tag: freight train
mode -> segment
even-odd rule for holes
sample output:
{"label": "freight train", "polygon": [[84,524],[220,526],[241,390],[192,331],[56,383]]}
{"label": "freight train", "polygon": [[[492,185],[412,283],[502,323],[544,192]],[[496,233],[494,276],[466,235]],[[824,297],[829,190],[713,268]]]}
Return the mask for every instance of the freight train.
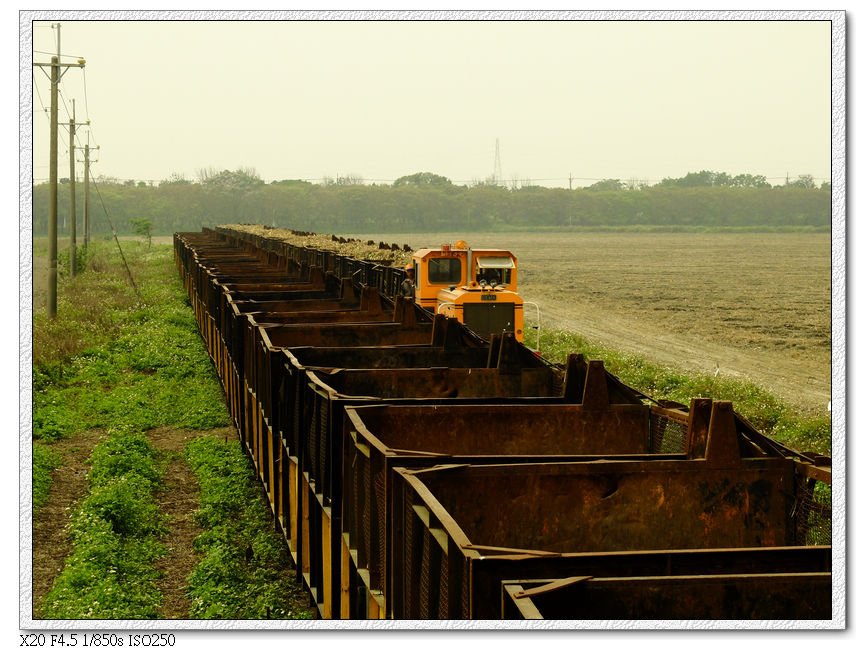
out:
{"label": "freight train", "polygon": [[[513,330],[476,332],[453,316],[400,293],[405,267],[291,243],[274,231],[259,234],[236,225],[174,235],[176,264],[222,386],[239,439],[251,459],[296,569],[321,617],[329,619],[814,620],[832,618],[831,514],[825,494],[831,494],[831,459],[790,449],[759,433],[727,402],[696,397],[687,404],[656,400],[619,380],[599,361],[575,352],[562,364],[553,364],[522,344]],[[492,269],[513,269],[503,254],[490,254]],[[430,251],[418,251],[414,259],[421,269]]]}
{"label": "freight train", "polygon": [[[416,251],[406,269],[414,280],[414,292],[410,295],[420,306],[437,313],[454,318],[484,338],[503,332],[512,332],[518,342],[525,342],[524,300],[518,292],[518,274],[517,259],[510,251],[498,249],[472,249],[463,239],[451,244],[444,244],[436,248],[426,248]],[[539,312],[535,303],[528,303],[535,306],[535,327],[539,327]]]}

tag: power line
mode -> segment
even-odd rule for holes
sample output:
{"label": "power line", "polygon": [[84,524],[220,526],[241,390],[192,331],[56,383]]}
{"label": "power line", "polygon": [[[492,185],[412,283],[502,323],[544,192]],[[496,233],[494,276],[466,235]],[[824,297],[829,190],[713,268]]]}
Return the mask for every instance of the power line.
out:
{"label": "power line", "polygon": [[[38,85],[36,84],[35,75],[34,76],[33,83],[33,87],[36,91],[37,98],[44,114],[46,115],[46,118],[50,120],[49,109],[45,105],[40,93]],[[44,73],[44,69],[42,72]]]}
{"label": "power line", "polygon": [[88,125],[90,121],[88,100],[87,85],[86,69],[82,69],[82,74],[84,91],[85,109],[85,115]]}
{"label": "power line", "polygon": [[[33,50],[34,53],[42,54],[46,54],[52,56],[58,56],[57,52],[52,52],[36,50]],[[73,55],[65,54],[60,54],[59,57],[60,59],[65,58],[70,58],[75,59],[84,58],[82,57]]]}
{"label": "power line", "polygon": [[119,251],[130,282],[133,287],[139,302],[139,304],[143,302],[138,288],[126,259],[121,245],[117,236],[116,230],[105,205],[98,186],[93,178],[91,181],[94,186],[105,216],[108,221],[111,228],[112,234]]}
{"label": "power line", "polygon": [[64,110],[67,116],[67,119],[71,117],[68,106],[66,97],[61,84],[58,90],[58,93],[61,99]]}
{"label": "power line", "polygon": [[[57,57],[59,62],[64,58],[69,58],[76,59],[79,63],[78,67],[82,70],[85,98],[85,111],[87,118],[85,122],[89,127],[89,108],[87,104],[87,97],[86,74],[84,66],[79,64],[84,61],[84,57],[78,56],[61,54],[59,41],[60,37],[60,26],[58,23],[55,28],[54,24],[51,29],[55,31],[55,42],[57,49],[57,53],[49,53],[37,50],[33,52],[50,54]],[[62,72],[58,81],[58,94],[62,100],[63,106],[68,120],[72,119],[69,110],[66,97],[63,88],[63,78],[66,72]],[[81,147],[79,136],[76,132],[76,143]],[[34,86],[37,90],[38,95],[38,88],[34,81]],[[41,95],[39,97],[41,103]]]}

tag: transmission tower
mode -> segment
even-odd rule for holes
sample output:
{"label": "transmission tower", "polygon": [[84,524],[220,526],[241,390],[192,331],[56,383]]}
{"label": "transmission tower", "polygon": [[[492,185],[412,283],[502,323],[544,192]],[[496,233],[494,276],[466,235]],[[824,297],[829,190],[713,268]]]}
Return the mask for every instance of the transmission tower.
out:
{"label": "transmission tower", "polygon": [[503,182],[501,164],[500,154],[499,139],[496,137],[495,154],[493,177],[493,181],[496,186]]}

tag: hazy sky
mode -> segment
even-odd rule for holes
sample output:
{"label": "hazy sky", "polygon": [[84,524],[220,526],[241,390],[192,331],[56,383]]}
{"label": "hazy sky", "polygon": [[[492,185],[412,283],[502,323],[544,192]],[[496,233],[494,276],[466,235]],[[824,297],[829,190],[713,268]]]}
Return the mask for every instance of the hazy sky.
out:
{"label": "hazy sky", "polygon": [[[86,69],[70,68],[61,81],[60,120],[68,124],[73,98],[78,122],[91,121],[90,144],[101,146],[92,173],[127,179],[160,181],[176,174],[193,180],[202,169],[252,168],[266,181],[294,178],[313,180],[350,174],[383,183],[419,171],[430,171],[464,184],[489,177],[495,170],[497,140],[502,178],[550,186],[587,185],[600,178],[637,179],[652,182],[701,170],[762,174],[776,184],[804,173],[828,181],[831,161],[831,23],[824,21],[157,21],[60,20],[63,61],[86,58]],[[33,175],[37,182],[48,179],[50,83],[42,68],[33,69]],[[34,62],[48,62],[57,49],[57,31],[47,21],[32,23]],[[68,130],[60,129],[60,177],[68,176]],[[78,128],[79,145],[87,142],[86,128]]]}

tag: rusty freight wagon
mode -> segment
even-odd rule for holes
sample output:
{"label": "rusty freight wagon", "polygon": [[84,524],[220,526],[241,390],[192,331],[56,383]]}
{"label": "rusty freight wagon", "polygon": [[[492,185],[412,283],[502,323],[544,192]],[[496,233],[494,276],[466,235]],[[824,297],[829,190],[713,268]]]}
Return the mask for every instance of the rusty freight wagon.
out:
{"label": "rusty freight wagon", "polygon": [[726,403],[696,398],[688,405],[655,401],[617,380],[598,359],[588,362],[574,353],[563,367],[546,361],[506,332],[474,332],[456,319],[429,312],[399,292],[406,272],[387,251],[363,260],[235,226],[175,235],[175,260],[199,327],[224,388],[232,418],[295,561],[297,571],[322,617],[457,619],[810,619],[831,617],[830,459],[789,449],[759,434]]}
{"label": "rusty freight wagon", "polygon": [[[275,436],[288,440],[293,436],[291,426],[296,426],[297,375],[303,372],[304,364],[345,366],[390,363],[408,355],[415,359],[423,353],[440,361],[472,358],[470,353],[479,358],[487,358],[484,342],[470,336],[461,336],[442,318],[420,323],[413,316],[400,322],[295,323],[287,325],[278,323],[259,323],[251,318],[245,325],[241,344],[236,347],[235,359],[239,361],[236,382],[240,396],[240,418],[243,422],[244,440],[262,474],[264,461],[259,458],[265,449],[261,439],[273,440]],[[359,342],[373,344],[358,347]],[[403,307],[414,309],[410,304]]]}
{"label": "rusty freight wagon", "polygon": [[[337,368],[305,367],[295,360],[298,393],[296,400],[283,400],[283,404],[294,404],[296,414],[288,444],[289,485],[298,491],[298,498],[284,504],[285,508],[297,507],[298,515],[284,517],[304,522],[291,543],[302,548],[300,569],[305,573],[323,612],[339,615],[341,607],[334,603],[339,590],[341,566],[332,560],[340,554],[340,532],[346,532],[342,522],[342,506],[349,484],[343,480],[343,422],[347,407],[378,404],[423,406],[438,414],[456,405],[467,406],[470,413],[486,413],[515,404],[540,407],[533,412],[540,416],[544,411],[541,406],[580,402],[586,375],[586,364],[581,358],[574,358],[565,372],[543,365],[532,355],[523,360],[505,351],[516,342],[511,333],[490,350],[499,349],[500,354],[489,354],[484,367],[484,355],[479,356],[476,366],[469,364],[472,355],[460,354],[458,363],[449,366],[429,367],[428,362],[448,359],[421,348],[383,349],[386,368]],[[611,378],[601,364],[590,365],[606,392],[605,378]],[[626,403],[638,404],[637,394],[614,393]],[[429,423],[430,436],[445,437],[432,418]],[[370,366],[376,365],[376,359],[352,360]],[[409,363],[400,367],[400,358]]]}
{"label": "rusty freight wagon", "polygon": [[632,458],[673,458],[678,456],[657,454],[662,441],[653,431],[687,433],[687,415],[682,412],[645,405],[630,395],[621,400],[607,390],[603,365],[593,362],[584,393],[570,387],[560,399],[529,398],[466,404],[458,401],[433,405],[407,401],[388,401],[386,405],[372,405],[371,401],[348,406],[344,426],[341,463],[343,499],[342,565],[351,569],[342,582],[342,613],[348,617],[387,616],[388,606],[391,547],[393,469],[400,466],[413,468],[458,464],[492,464],[538,462],[567,462],[625,455]]}
{"label": "rusty freight wagon", "polygon": [[[744,468],[756,464],[762,477],[784,460],[792,476],[783,491],[791,503],[802,496],[792,478],[798,466],[802,477],[812,464],[764,443],[760,435],[735,418],[723,430],[718,422],[725,404],[715,404],[715,426],[708,425],[712,402],[696,399],[689,410],[632,403],[612,404],[587,393],[583,403],[570,405],[492,405],[424,407],[416,406],[363,406],[348,408],[344,442],[343,565],[354,569],[343,581],[343,605],[351,616],[377,615],[400,618],[460,617],[464,612],[426,603],[432,609],[398,609],[419,604],[419,600],[405,597],[407,589],[430,571],[422,559],[405,550],[400,556],[400,539],[420,539],[393,524],[416,506],[395,503],[396,469],[490,465],[498,465],[504,484],[512,480],[518,492],[523,469],[502,466],[533,462],[583,464],[587,467],[612,467],[630,463],[633,473],[646,477],[646,483],[621,496],[622,511],[603,523],[603,510],[595,503],[575,515],[569,508],[588,496],[584,483],[564,489],[565,482],[550,482],[549,499],[539,493],[507,498],[508,492],[497,484],[486,490],[467,484],[453,493],[478,507],[467,516],[475,527],[482,516],[499,521],[502,531],[513,533],[512,539],[472,539],[469,547],[480,552],[516,548],[547,555],[551,548],[534,548],[538,544],[521,527],[553,532],[545,514],[558,523],[587,517],[597,509],[597,549],[586,539],[590,551],[622,550],[606,526],[615,528],[627,521],[648,517],[640,500],[694,499],[685,486],[681,495],[649,490],[677,478],[684,469],[707,476],[715,466],[730,465],[723,481],[734,481]],[[767,543],[794,544],[802,522],[791,516],[783,520],[784,536],[772,536],[764,522],[757,522]],[[601,503],[609,503],[619,491],[618,478],[605,475],[608,485]],[[682,541],[664,542],[659,535],[657,542],[641,542],[648,548],[676,548]],[[510,509],[515,501],[537,510],[534,520],[527,513]],[[629,541],[639,548],[640,538],[628,531]],[[750,511],[742,516],[749,523],[757,516]],[[661,451],[670,447],[682,449],[678,454]],[[705,523],[705,511],[693,515]],[[418,506],[440,512],[440,506]],[[488,618],[490,612],[481,608],[477,612]],[[717,546],[728,546],[720,537]],[[669,514],[665,527],[675,518]]]}
{"label": "rusty freight wagon", "polygon": [[[571,609],[574,618],[677,618],[687,611],[685,600],[700,597],[700,584],[706,587],[707,600],[720,582],[705,576],[726,575],[728,600],[712,595],[711,618],[774,618],[778,609],[747,607],[757,575],[782,573],[800,576],[790,580],[771,576],[763,581],[786,606],[785,618],[831,618],[830,550],[827,546],[806,547],[797,515],[798,482],[814,468],[796,457],[757,454],[745,456],[730,403],[713,403],[704,453],[676,459],[610,458],[561,463],[504,465],[451,464],[422,469],[394,468],[397,479],[389,506],[393,520],[389,556],[392,567],[390,604],[393,618],[502,618],[508,581],[619,578],[582,585],[584,594],[601,593],[595,608]],[[634,590],[630,600],[621,596],[621,584],[643,577],[692,576],[690,593],[679,606],[662,613],[652,603],[655,590]],[[602,598],[609,598],[609,609],[600,605]]]}
{"label": "rusty freight wagon", "polygon": [[323,584],[325,573],[336,583],[339,573],[323,566],[322,553],[330,554],[338,545],[341,492],[339,464],[343,409],[346,404],[412,401],[416,403],[437,404],[464,402],[535,400],[541,395],[551,401],[563,391],[561,372],[545,364],[532,354],[520,355],[511,334],[507,339],[486,347],[465,346],[460,344],[385,346],[346,348],[285,348],[282,372],[279,376],[277,424],[267,444],[284,453],[280,463],[287,475],[267,477],[266,484],[271,491],[281,520],[300,524],[286,531],[293,555],[298,558],[298,570],[308,574],[313,593],[325,613],[332,612],[332,583]]}

